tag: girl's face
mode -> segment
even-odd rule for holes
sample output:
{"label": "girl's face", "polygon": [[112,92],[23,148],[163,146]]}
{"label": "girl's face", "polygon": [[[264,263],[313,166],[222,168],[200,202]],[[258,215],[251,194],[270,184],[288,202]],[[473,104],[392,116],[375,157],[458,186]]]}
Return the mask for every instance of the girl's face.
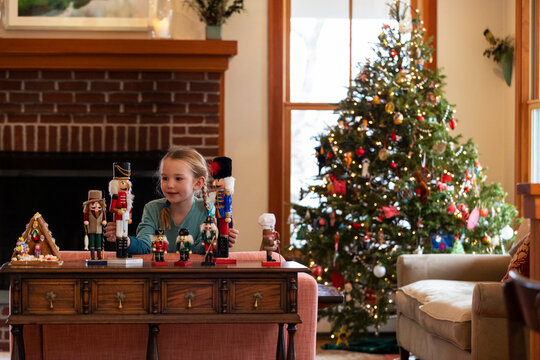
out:
{"label": "girl's face", "polygon": [[169,202],[174,203],[178,203],[192,198],[195,191],[200,190],[204,184],[205,180],[204,177],[196,178],[194,176],[190,166],[184,160],[173,159],[167,158],[162,161],[160,177],[161,179],[161,191]]}

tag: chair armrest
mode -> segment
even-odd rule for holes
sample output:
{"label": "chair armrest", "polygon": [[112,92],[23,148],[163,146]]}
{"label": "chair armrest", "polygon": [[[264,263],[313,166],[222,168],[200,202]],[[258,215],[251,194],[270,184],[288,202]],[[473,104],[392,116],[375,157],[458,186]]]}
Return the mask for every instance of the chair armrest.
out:
{"label": "chair armrest", "polygon": [[479,316],[494,318],[493,317],[507,318],[506,307],[501,282],[489,282],[487,283],[479,283],[474,286],[472,304],[472,313],[473,319],[475,315]]}
{"label": "chair armrest", "polygon": [[433,254],[419,255],[407,254],[398,257],[397,266],[397,279],[399,287],[421,280],[432,279],[456,280],[467,281],[500,281],[506,272],[510,259],[509,255],[452,254]]}

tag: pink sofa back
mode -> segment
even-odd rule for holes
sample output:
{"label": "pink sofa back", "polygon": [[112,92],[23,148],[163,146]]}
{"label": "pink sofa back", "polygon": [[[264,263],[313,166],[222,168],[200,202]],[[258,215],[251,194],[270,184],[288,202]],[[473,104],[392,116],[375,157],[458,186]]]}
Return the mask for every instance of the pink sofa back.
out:
{"label": "pink sofa back", "polygon": [[[26,359],[30,360],[95,359],[106,360],[145,359],[148,334],[148,325],[97,324],[93,325],[24,325],[24,332]],[[278,328],[276,324],[161,324],[158,341],[160,359],[202,359],[206,360],[217,359],[223,360],[254,359],[275,359]],[[315,359],[317,308],[317,283],[309,274],[300,273],[298,279],[298,312],[303,323],[298,325],[295,340],[297,359]],[[230,257],[239,260],[266,260],[266,251],[256,252],[231,252]],[[62,260],[88,259],[88,252],[80,251],[61,251]],[[178,254],[166,254],[166,261],[178,261]],[[202,256],[192,254],[192,261],[202,261]],[[139,256],[146,261],[151,261],[151,254]],[[284,260],[279,254],[274,254],[274,258]],[[287,325],[283,328],[286,335]]]}

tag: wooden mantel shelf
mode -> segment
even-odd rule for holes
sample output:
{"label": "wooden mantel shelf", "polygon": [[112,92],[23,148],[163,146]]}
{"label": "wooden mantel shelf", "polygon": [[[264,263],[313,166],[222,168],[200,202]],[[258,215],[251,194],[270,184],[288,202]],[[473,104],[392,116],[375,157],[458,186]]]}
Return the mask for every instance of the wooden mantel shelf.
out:
{"label": "wooden mantel shelf", "polygon": [[207,40],[169,40],[147,39],[29,39],[1,38],[0,43],[0,69],[53,69],[124,70],[159,71],[203,71],[224,72],[228,67],[228,59],[237,54],[237,41]]}

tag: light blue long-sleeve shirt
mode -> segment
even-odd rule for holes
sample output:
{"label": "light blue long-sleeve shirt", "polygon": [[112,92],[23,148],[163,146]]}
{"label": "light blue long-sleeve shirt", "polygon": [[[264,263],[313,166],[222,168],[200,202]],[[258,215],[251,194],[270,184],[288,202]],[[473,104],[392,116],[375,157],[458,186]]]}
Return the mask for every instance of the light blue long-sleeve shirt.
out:
{"label": "light blue long-sleeve shirt", "polygon": [[[192,207],[182,224],[176,225],[170,217],[171,229],[163,229],[169,242],[167,251],[172,253],[176,252],[176,248],[175,244],[178,233],[181,228],[186,228],[194,240],[192,252],[196,254],[204,254],[204,245],[201,239],[200,225],[206,220],[208,213],[204,205],[204,201],[198,198],[194,198]],[[131,254],[142,254],[151,253],[151,240],[150,236],[155,234],[156,229],[160,228],[160,213],[167,199],[163,198],[162,199],[152,200],[145,205],[141,221],[137,228],[137,232],[136,237],[130,236],[131,242],[128,252]],[[211,205],[211,214],[213,211],[213,205]]]}

